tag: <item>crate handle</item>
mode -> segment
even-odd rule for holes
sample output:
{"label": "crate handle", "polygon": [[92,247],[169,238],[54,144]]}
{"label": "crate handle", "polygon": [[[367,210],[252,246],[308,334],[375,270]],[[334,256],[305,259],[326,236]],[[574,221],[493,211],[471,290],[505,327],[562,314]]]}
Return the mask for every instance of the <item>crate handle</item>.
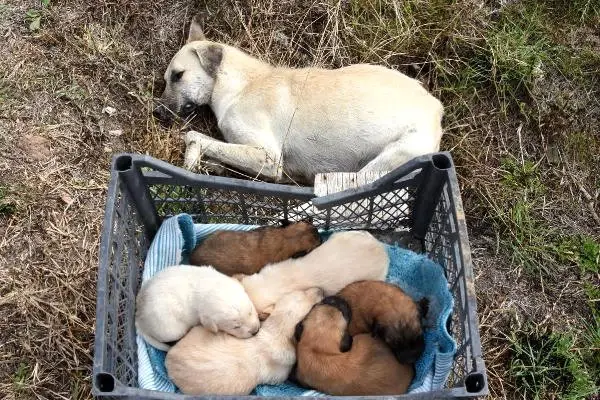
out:
{"label": "crate handle", "polygon": [[[379,194],[387,191],[394,185],[403,179],[407,179],[408,175],[420,170],[419,176],[425,172],[434,171],[434,174],[444,176],[447,170],[453,167],[452,159],[449,152],[437,152],[416,157],[405,163],[378,179],[366,185],[356,188],[349,189],[329,195],[315,198],[312,201],[313,205],[318,209],[328,208],[333,206],[363,198],[370,195]],[[436,186],[440,186],[439,181]]]}

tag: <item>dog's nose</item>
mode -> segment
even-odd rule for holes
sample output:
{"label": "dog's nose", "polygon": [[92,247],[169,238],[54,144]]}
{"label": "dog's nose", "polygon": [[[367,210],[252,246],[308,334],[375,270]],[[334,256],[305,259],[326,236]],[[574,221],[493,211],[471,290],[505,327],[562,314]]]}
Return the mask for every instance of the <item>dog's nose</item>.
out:
{"label": "dog's nose", "polygon": [[252,333],[251,331],[252,336],[254,336],[258,333],[260,328],[256,328]]}
{"label": "dog's nose", "polygon": [[169,115],[168,111],[165,106],[161,104],[154,108],[153,113],[152,113],[154,117],[160,121],[166,121],[169,119]]}

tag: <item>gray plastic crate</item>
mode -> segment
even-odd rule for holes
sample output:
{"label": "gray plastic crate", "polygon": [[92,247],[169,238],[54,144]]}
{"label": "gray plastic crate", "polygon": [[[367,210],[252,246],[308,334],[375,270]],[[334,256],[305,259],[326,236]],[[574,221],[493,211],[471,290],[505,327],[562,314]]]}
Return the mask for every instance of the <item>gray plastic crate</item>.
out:
{"label": "gray plastic crate", "polygon": [[182,212],[190,214],[197,223],[275,224],[283,217],[293,221],[310,215],[322,229],[367,229],[383,239],[392,239],[424,252],[443,266],[455,301],[455,306],[447,327],[458,344],[454,364],[445,389],[427,393],[396,396],[407,399],[474,398],[488,394],[486,373],[483,360],[476,311],[476,301],[470,251],[464,215],[454,166],[449,153],[436,153],[416,158],[370,184],[323,197],[315,197],[312,188],[262,183],[236,179],[195,174],[148,156],[125,154],[116,155],[113,159],[101,242],[97,289],[96,329],[93,371],[93,395],[105,399],[215,399],[221,396],[189,396],[138,389],[137,384],[137,361],[134,316],[135,297],[141,281],[141,272],[148,247],[163,219]]}

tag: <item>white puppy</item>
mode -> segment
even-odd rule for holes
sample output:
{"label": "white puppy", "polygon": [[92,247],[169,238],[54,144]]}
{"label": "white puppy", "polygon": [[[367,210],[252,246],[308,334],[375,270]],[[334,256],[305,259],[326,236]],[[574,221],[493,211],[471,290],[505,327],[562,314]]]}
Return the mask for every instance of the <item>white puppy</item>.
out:
{"label": "white puppy", "polygon": [[239,277],[245,289],[260,314],[270,314],[275,304],[283,295],[292,291],[306,289],[312,287],[318,287],[324,290],[326,296],[335,294],[349,284],[361,280],[384,280],[389,269],[389,258],[385,245],[373,237],[370,233],[362,231],[349,231],[335,233],[321,245],[303,257],[268,265],[258,273],[252,275]]}
{"label": "white puppy", "polygon": [[238,281],[223,274],[210,267],[204,266],[200,267],[185,265],[179,265],[164,269],[142,285],[137,297],[136,312],[136,329],[151,346],[167,351],[171,346],[167,343],[179,340],[194,326],[201,325],[212,332],[223,331],[241,338],[247,338],[257,333],[260,325],[256,310],[242,286]]}
{"label": "white puppy", "polygon": [[154,115],[166,121],[175,113],[188,118],[198,106],[208,104],[214,113],[226,142],[215,140],[198,132],[190,131],[187,136],[186,167],[192,168],[201,154],[249,173],[277,181],[291,177],[297,180],[312,182],[316,173],[324,172],[389,171],[417,156],[438,151],[443,132],[441,122],[444,111],[442,104],[417,81],[397,71],[377,65],[357,64],[337,69],[307,68],[295,69],[271,65],[231,46],[206,40],[198,23],[192,22],[187,44],[173,57],[164,75],[166,86]]}
{"label": "white puppy", "polygon": [[186,335],[168,352],[165,363],[170,379],[184,394],[205,395],[248,395],[257,384],[275,384],[283,382],[288,376],[296,360],[293,337],[296,324],[304,318],[314,304],[323,298],[322,290],[314,288],[304,291],[295,291],[283,297],[276,305],[271,315],[263,324],[258,334],[250,339],[239,339],[223,333],[212,333],[201,327],[195,327]]}

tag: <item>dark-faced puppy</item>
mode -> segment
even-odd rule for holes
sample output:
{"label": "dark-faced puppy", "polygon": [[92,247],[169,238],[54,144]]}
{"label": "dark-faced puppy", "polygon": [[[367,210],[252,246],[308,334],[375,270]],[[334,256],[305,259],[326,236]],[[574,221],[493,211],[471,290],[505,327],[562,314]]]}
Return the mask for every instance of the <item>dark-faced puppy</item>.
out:
{"label": "dark-faced puppy", "polygon": [[190,264],[199,266],[206,265],[212,266],[217,270],[227,275],[244,274],[249,275],[259,272],[265,265],[282,261],[291,258],[303,256],[321,244],[321,239],[316,228],[310,223],[305,221],[290,223],[282,221],[282,226],[265,226],[248,232],[236,231],[218,231],[211,235],[192,251],[190,258]]}
{"label": "dark-faced puppy", "polygon": [[422,323],[422,318],[426,312],[428,300],[424,299],[419,305],[415,302],[397,286],[389,283],[378,281],[358,281],[347,286],[337,294],[348,302],[352,310],[353,317],[349,327],[350,335],[355,335],[365,333],[371,333],[386,342],[392,349],[398,360],[402,363],[415,363],[421,355],[425,346]]}
{"label": "dark-faced puppy", "polygon": [[388,346],[377,338],[369,334],[360,334],[353,337],[349,335],[348,326],[352,319],[352,312],[347,302],[339,296],[331,296],[314,306],[307,316],[296,327],[295,337],[297,342],[297,362],[290,378],[303,386],[310,387],[328,394],[341,396],[352,395],[398,395],[406,392],[414,375],[413,365],[400,364]]}

